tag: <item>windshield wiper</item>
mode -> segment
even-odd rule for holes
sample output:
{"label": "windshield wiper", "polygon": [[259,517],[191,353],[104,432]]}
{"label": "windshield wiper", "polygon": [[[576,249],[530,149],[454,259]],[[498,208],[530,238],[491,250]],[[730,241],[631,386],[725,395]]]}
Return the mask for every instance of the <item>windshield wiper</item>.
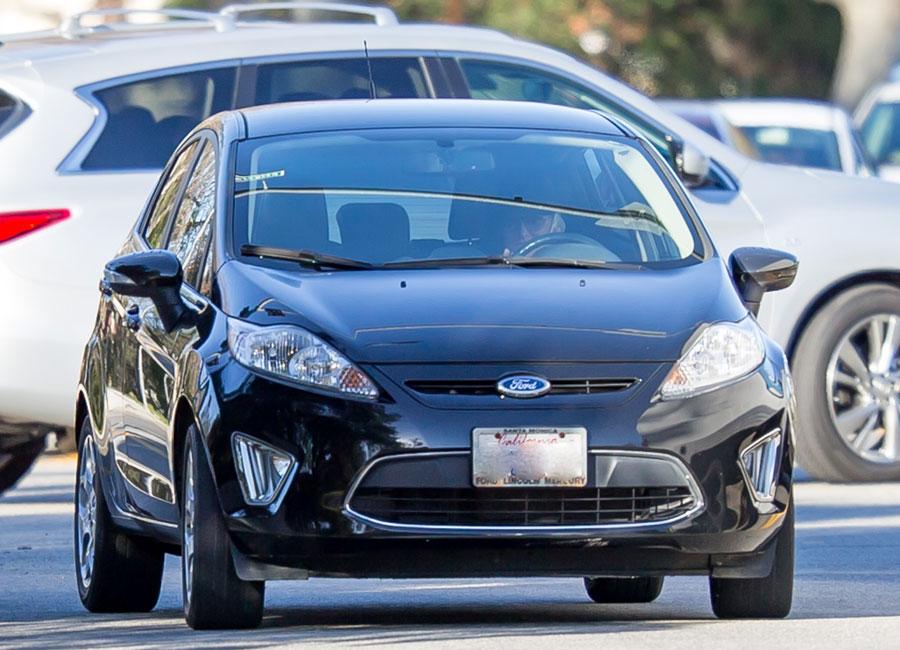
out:
{"label": "windshield wiper", "polygon": [[357,260],[320,253],[308,250],[296,250],[247,244],[243,244],[239,249],[242,255],[291,261],[319,270],[323,267],[345,270],[363,270],[375,268],[372,264]]}
{"label": "windshield wiper", "polygon": [[421,268],[452,266],[473,266],[496,265],[514,265],[510,257],[500,256],[480,256],[476,257],[448,258],[441,258],[401,261],[397,262],[389,262],[382,265],[378,268],[392,269]]}
{"label": "windshield wiper", "polygon": [[522,267],[560,267],[583,268],[614,270],[639,270],[643,268],[638,264],[613,261],[613,262],[598,260],[586,260],[562,258],[518,257],[509,258],[510,264]]}

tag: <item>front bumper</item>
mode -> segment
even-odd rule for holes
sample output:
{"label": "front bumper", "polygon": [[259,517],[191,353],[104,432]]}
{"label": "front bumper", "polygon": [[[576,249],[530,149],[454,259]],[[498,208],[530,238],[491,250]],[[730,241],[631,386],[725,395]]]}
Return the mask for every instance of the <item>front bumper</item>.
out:
{"label": "front bumper", "polygon": [[[793,458],[790,387],[780,351],[774,348],[760,370],[730,387],[686,400],[660,403],[652,398],[669,367],[664,363],[646,372],[638,386],[617,395],[569,396],[555,401],[525,400],[493,408],[461,402],[449,407],[425,403],[376,368],[364,368],[384,388],[387,397],[376,403],[343,400],[261,378],[230,362],[211,374],[219,400],[218,417],[210,424],[207,440],[225,519],[233,540],[238,568],[245,577],[269,578],[308,575],[398,577],[517,575],[629,575],[713,573],[720,575],[766,575],[770,564],[769,549],[790,501]],[[698,504],[684,516],[636,525],[504,527],[400,527],[362,516],[351,507],[351,490],[380,460],[402,455],[449,455],[468,461],[473,427],[580,426],[588,430],[588,449],[594,453],[652,454],[674,459],[688,471]],[[293,454],[299,467],[276,507],[251,507],[243,501],[229,442],[233,431],[243,431]],[[765,504],[755,499],[739,462],[742,451],[776,428],[783,432],[773,499]]]}

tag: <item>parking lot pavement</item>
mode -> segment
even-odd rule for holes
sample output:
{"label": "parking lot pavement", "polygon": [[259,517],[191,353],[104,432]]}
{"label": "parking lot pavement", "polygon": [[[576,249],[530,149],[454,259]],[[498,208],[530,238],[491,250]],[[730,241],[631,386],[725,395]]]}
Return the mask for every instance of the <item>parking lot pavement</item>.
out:
{"label": "parking lot pavement", "polygon": [[393,645],[432,647],[545,647],[549,642],[570,649],[608,644],[618,648],[645,647],[897,647],[900,636],[900,485],[838,486],[803,482],[797,489],[798,545],[795,605],[791,618],[784,621],[717,621],[712,617],[704,578],[669,578],[659,600],[650,605],[602,606],[589,603],[578,579],[360,581],[323,579],[292,583],[270,583],[267,593],[267,614],[262,628],[250,632],[194,633],[183,623],[177,558],[169,558],[159,607],[153,613],[141,615],[88,615],[77,600],[71,555],[71,530],[74,459],[47,456],[16,489],[0,499],[0,648],[66,647],[71,648],[126,647],[248,647],[301,644],[364,647]]}

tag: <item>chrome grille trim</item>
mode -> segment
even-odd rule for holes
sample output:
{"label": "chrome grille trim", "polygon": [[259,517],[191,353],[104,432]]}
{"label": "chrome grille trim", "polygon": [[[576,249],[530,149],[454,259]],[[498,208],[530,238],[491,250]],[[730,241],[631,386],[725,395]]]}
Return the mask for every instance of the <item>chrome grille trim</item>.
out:
{"label": "chrome grille trim", "polygon": [[428,534],[472,536],[486,535],[519,537],[524,536],[581,536],[590,537],[605,532],[625,531],[649,528],[664,528],[692,517],[701,511],[705,504],[700,490],[693,476],[681,460],[674,456],[660,452],[598,449],[589,451],[589,456],[604,455],[662,459],[675,465],[684,478],[693,500],[693,506],[688,510],[660,520],[609,524],[567,525],[472,525],[412,524],[386,521],[367,516],[354,510],[350,504],[367,474],[380,463],[408,456],[418,458],[449,456],[467,456],[471,454],[471,450],[395,454],[376,458],[368,462],[359,472],[345,495],[342,508],[343,513],[354,521],[382,531],[415,534]]}
{"label": "chrome grille trim", "polygon": [[[434,395],[444,394],[453,395],[468,395],[472,396],[491,395],[498,396],[497,379],[479,379],[477,380],[409,380],[404,383],[409,389],[418,393]],[[635,385],[640,380],[633,378],[595,378],[593,379],[565,379],[549,380],[551,387],[547,394],[598,394],[615,392],[627,389]]]}

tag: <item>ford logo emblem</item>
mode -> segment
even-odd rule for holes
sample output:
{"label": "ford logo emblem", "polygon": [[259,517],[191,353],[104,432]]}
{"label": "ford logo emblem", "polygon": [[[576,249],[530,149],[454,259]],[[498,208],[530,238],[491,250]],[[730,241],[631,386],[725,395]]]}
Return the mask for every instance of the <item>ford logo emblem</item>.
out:
{"label": "ford logo emblem", "polygon": [[513,375],[501,379],[497,384],[497,390],[502,396],[506,396],[514,398],[532,398],[541,396],[549,392],[551,388],[551,384],[548,380],[532,375]]}

